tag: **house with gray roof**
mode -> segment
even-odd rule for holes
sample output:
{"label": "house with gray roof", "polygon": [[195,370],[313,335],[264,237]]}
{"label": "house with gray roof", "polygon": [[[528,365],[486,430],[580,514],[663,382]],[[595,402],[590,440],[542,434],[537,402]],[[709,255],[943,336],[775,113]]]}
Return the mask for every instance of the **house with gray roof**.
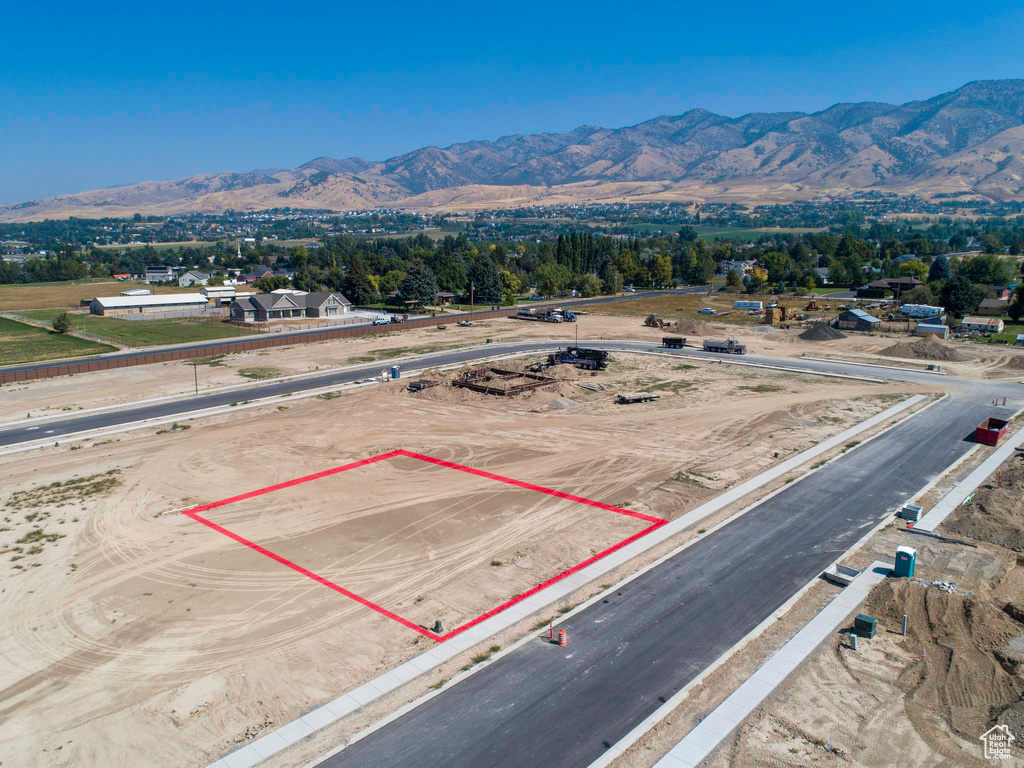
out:
{"label": "house with gray roof", "polygon": [[256,294],[238,298],[230,305],[229,315],[232,320],[238,322],[266,322],[291,318],[333,318],[343,315],[351,309],[351,302],[340,293],[307,293],[294,292]]}

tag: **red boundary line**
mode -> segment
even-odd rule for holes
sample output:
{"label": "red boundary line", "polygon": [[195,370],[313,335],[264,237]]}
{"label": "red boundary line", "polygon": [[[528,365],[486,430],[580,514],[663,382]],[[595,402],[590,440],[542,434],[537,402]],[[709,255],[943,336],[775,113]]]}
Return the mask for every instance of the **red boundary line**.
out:
{"label": "red boundary line", "polygon": [[[600,560],[608,556],[666,524],[668,520],[640,513],[622,508],[421,454],[399,449],[365,459],[185,510],[182,514],[302,575],[379,613],[437,642],[443,642],[456,636]],[[201,512],[217,508],[396,457],[402,456],[456,470],[563,499],[613,512],[652,523],[651,525],[585,560],[442,635],[432,632],[389,610],[329,580],[202,516]]]}

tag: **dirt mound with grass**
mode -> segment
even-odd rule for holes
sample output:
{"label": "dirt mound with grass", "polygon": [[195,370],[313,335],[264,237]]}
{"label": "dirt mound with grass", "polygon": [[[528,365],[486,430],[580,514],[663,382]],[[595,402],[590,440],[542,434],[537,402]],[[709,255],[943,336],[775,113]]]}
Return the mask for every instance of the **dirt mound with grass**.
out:
{"label": "dirt mound with grass", "polygon": [[825,323],[820,323],[814,325],[799,335],[799,339],[815,341],[824,341],[844,339],[848,337],[840,331]]}
{"label": "dirt mound with grass", "polygon": [[1019,459],[1011,459],[1011,464],[1002,468],[998,473],[975,492],[973,501],[968,505],[959,507],[953,515],[945,521],[944,528],[956,535],[975,541],[990,543],[1020,553],[1024,553],[1024,463]]}
{"label": "dirt mound with grass", "polygon": [[1016,706],[1024,692],[1024,656],[1007,649],[1008,644],[1024,632],[1023,626],[989,603],[918,585],[908,581],[890,579],[878,586],[870,596],[864,612],[879,618],[879,632],[899,631],[904,613],[908,618],[907,635],[900,644],[916,657],[898,676],[896,684],[904,693],[906,712],[920,734],[935,732],[934,717],[946,721],[951,729],[965,739],[972,740],[1002,719],[1014,719],[1018,714]]}
{"label": "dirt mound with grass", "polygon": [[712,329],[710,325],[701,319],[681,318],[674,323],[674,331],[678,333],[698,336],[701,335],[707,335],[712,333]]}
{"label": "dirt mound with grass", "polygon": [[963,362],[971,360],[972,358],[958,351],[950,345],[932,337],[926,337],[918,341],[901,341],[882,350],[877,354],[890,357],[909,359],[921,359],[948,362]]}

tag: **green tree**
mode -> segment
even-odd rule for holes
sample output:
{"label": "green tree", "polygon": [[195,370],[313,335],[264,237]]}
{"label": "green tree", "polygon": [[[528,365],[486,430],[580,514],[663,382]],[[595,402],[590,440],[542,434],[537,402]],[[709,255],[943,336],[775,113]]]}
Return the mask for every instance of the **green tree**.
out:
{"label": "green tree", "polygon": [[948,280],[953,274],[948,261],[945,255],[940,254],[933,259],[929,268],[928,275],[928,282]]}
{"label": "green tree", "polygon": [[499,275],[502,287],[501,289],[504,300],[512,302],[522,289],[522,284],[518,277],[509,270],[502,270]]}
{"label": "green tree", "polygon": [[218,273],[211,275],[206,285],[213,287],[222,286],[224,285],[224,279],[225,279],[223,274]]}
{"label": "green tree", "polygon": [[975,311],[984,297],[984,290],[973,284],[965,277],[961,275],[957,275],[946,282],[942,289],[940,299],[943,307],[951,314],[960,317]]}
{"label": "green tree", "polygon": [[432,271],[423,262],[414,262],[408,271],[401,284],[400,290],[404,300],[414,302],[416,306],[431,304],[435,301],[438,288],[436,279]]}
{"label": "green tree", "polygon": [[587,298],[593,297],[598,295],[602,288],[602,284],[595,275],[588,273],[577,278],[575,287],[582,297]]}
{"label": "green tree", "polygon": [[1018,322],[1024,314],[1024,283],[1016,288],[1013,299],[1010,303],[1007,310],[1009,316],[1014,322]]}
{"label": "green tree", "polygon": [[730,287],[736,287],[740,286],[742,281],[738,272],[733,269],[729,269],[726,276],[726,284]]}
{"label": "green tree", "polygon": [[53,317],[51,324],[54,331],[60,334],[67,333],[71,327],[71,320],[68,312],[62,311]]}
{"label": "green tree", "polygon": [[290,280],[284,276],[275,276],[267,275],[256,280],[252,285],[262,292],[268,293],[278,289],[288,288],[291,284]]}
{"label": "green tree", "polygon": [[654,286],[661,287],[670,285],[672,281],[672,262],[668,256],[661,254],[656,254],[653,258],[651,270],[651,275]]}
{"label": "green tree", "polygon": [[601,289],[603,293],[613,295],[622,291],[623,287],[623,280],[621,275],[613,263],[608,262],[602,270],[601,275]]}
{"label": "green tree", "polygon": [[468,295],[472,291],[475,303],[496,304],[500,302],[502,294],[502,284],[499,272],[494,263],[488,256],[481,256],[474,260],[470,268],[463,292]]}
{"label": "green tree", "polygon": [[929,272],[928,266],[918,259],[912,259],[900,265],[899,270],[902,275],[912,276],[924,281]]}
{"label": "green tree", "polygon": [[398,270],[390,270],[380,277],[379,287],[380,293],[385,297],[391,292],[398,291],[405,276],[405,272]]}
{"label": "green tree", "polygon": [[696,241],[698,234],[697,230],[692,226],[688,225],[684,225],[679,230],[678,234],[680,242],[692,242]]}
{"label": "green tree", "polygon": [[547,297],[560,291],[572,281],[572,275],[568,268],[560,264],[554,263],[547,263],[534,270],[534,277],[537,290]]}
{"label": "green tree", "polygon": [[342,291],[347,299],[355,305],[365,305],[375,303],[378,297],[378,292],[371,279],[371,274],[365,262],[358,256],[354,256],[342,282]]}

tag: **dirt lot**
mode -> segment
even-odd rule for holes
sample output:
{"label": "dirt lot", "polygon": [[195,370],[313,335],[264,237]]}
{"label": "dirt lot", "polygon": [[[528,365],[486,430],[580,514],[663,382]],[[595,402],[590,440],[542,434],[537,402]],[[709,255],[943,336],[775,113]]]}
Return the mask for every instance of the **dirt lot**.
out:
{"label": "dirt lot", "polygon": [[[890,580],[874,589],[862,609],[880,621],[877,637],[859,642],[857,652],[850,651],[845,634],[826,641],[706,763],[715,768],[772,765],[913,766],[980,766],[994,764],[984,759],[979,735],[996,725],[1006,724],[1016,736],[1018,747],[1012,759],[997,764],[1021,765],[1024,758],[1024,650],[1024,577],[1021,572],[1021,532],[1024,526],[1024,468],[1019,456],[1005,463],[1002,473],[978,490],[972,504],[960,508],[937,532],[979,543],[977,549],[901,534],[894,525],[874,538],[856,560],[862,565],[878,556],[890,559],[897,544],[910,544],[918,550],[918,568],[914,581]],[[908,614],[908,636],[901,635],[902,615]]]}
{"label": "dirt lot", "polygon": [[[403,448],[667,519],[676,517],[729,486],[883,408],[906,393],[906,384],[882,385],[688,364],[649,356],[619,355],[609,371],[596,377],[560,366],[558,384],[511,400],[441,387],[413,396],[398,383],[323,399],[314,398],[192,421],[188,429],[165,427],[0,459],[3,571],[0,575],[0,607],[11,619],[0,628],[0,751],[19,765],[201,765],[255,734],[284,723],[429,647],[430,639],[294,572],[177,511],[399,448]],[[210,519],[323,573],[423,625],[440,618],[447,629],[634,532],[643,524],[632,518],[560,502],[430,465],[404,460],[373,465],[207,512]],[[613,392],[647,388],[663,395],[655,404],[614,406]],[[274,365],[310,366],[294,349],[275,356]],[[337,346],[315,344],[299,351],[338,355]],[[370,354],[371,347],[350,346],[346,355]],[[597,382],[601,392],[579,386]]]}

